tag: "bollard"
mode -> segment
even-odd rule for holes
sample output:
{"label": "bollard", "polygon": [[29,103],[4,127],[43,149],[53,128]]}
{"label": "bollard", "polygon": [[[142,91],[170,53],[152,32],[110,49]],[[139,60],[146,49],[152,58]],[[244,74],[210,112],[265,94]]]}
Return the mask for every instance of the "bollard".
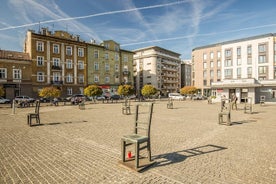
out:
{"label": "bollard", "polygon": [[12,103],[12,113],[14,116],[15,112],[15,100],[13,100]]}

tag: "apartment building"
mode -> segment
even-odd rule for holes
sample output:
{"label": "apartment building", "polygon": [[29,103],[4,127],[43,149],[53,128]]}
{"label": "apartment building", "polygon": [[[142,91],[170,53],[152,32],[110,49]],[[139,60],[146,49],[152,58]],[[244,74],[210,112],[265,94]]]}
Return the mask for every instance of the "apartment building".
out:
{"label": "apartment building", "polygon": [[181,88],[185,86],[191,86],[191,80],[192,82],[191,77],[192,69],[191,60],[185,60],[184,62],[184,59],[181,63]]}
{"label": "apartment building", "polygon": [[51,32],[46,28],[42,28],[40,32],[36,33],[31,30],[27,31],[25,42],[24,52],[29,54],[32,61],[32,72],[31,76],[33,97],[39,96],[38,95],[39,90],[45,87],[50,85],[55,86],[61,90],[61,96],[65,97],[66,96],[78,93],[83,93],[84,87],[88,86],[87,85],[87,75],[86,71],[87,59],[87,45],[78,35],[74,36],[64,31],[59,31]]}
{"label": "apartment building", "polygon": [[147,84],[153,85],[159,91],[162,96],[167,96],[171,92],[179,92],[181,83],[181,77],[180,72],[181,68],[180,64],[181,64],[180,54],[174,52],[160,47],[154,46],[150,46],[152,47],[148,47],[135,50],[132,52],[135,52],[134,57],[134,65],[136,69],[134,69],[135,86],[137,95],[140,96],[140,92],[143,86]]}
{"label": "apartment building", "polygon": [[96,84],[102,87],[103,90],[107,92],[116,92],[119,86],[120,85],[125,84],[134,85],[133,78],[133,52],[121,49],[119,44],[112,40],[107,40],[99,45],[91,43],[92,44],[88,44],[87,51],[88,49],[88,63],[87,67],[88,73],[88,85],[92,84]]}
{"label": "apartment building", "polygon": [[23,95],[31,96],[32,94],[31,86],[32,84],[31,77],[30,73],[32,73],[31,63],[32,63],[30,59],[28,54],[21,52],[12,51],[4,50],[0,50],[0,87],[1,85],[4,89],[5,93],[5,98],[12,99],[16,96]]}
{"label": "apartment building", "polygon": [[[276,102],[276,39],[275,34],[266,34],[224,42],[218,44],[195,48],[193,51],[194,72],[195,71],[193,78],[195,86],[203,89],[210,88],[211,95],[217,96],[217,100],[220,100],[221,95],[225,95],[226,97],[230,98],[233,93],[238,97],[238,102],[243,102],[246,97],[250,97],[253,99],[253,103],[258,103],[260,99],[260,96],[265,96],[267,102]],[[218,54],[214,62],[217,63],[217,76],[214,76],[214,80],[212,80],[211,71],[211,54],[215,47],[220,56],[218,60]],[[213,46],[217,45],[217,47]]]}

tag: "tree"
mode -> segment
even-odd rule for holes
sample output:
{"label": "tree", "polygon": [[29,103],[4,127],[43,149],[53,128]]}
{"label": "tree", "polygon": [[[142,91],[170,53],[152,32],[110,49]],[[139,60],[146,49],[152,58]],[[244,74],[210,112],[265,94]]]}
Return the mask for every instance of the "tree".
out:
{"label": "tree", "polygon": [[154,86],[150,85],[146,85],[142,88],[141,92],[143,96],[148,97],[149,97],[156,94],[157,92],[157,90]]}
{"label": "tree", "polygon": [[4,96],[5,92],[4,88],[2,87],[0,87],[0,96]]}
{"label": "tree", "polygon": [[84,89],[84,94],[89,97],[93,96],[91,97],[93,97],[97,96],[102,95],[103,91],[102,92],[102,88],[101,88],[97,85],[90,85]]}
{"label": "tree", "polygon": [[119,95],[128,96],[134,94],[134,90],[133,86],[129,85],[120,85],[117,92],[118,92]]}
{"label": "tree", "polygon": [[61,91],[55,87],[51,87],[53,86],[49,87],[46,87],[39,91],[39,96],[45,98],[53,98],[60,97]]}
{"label": "tree", "polygon": [[193,86],[186,86],[180,89],[180,93],[183,95],[189,95],[193,94],[197,92],[197,88]]}

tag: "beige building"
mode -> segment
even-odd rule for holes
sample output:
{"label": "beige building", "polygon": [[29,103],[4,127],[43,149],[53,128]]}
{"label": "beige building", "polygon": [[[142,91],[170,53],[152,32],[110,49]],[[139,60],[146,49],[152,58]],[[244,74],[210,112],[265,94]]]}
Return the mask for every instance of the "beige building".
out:
{"label": "beige building", "polygon": [[13,99],[16,96],[23,95],[32,96],[32,92],[31,87],[32,86],[31,75],[32,71],[31,62],[29,55],[25,53],[19,52],[14,51],[0,50],[0,86],[4,88],[5,94],[4,96],[9,99]]}
{"label": "beige building", "polygon": [[211,95],[211,86],[212,82],[222,81],[221,80],[221,45],[219,44],[211,45],[200,47],[193,49],[192,54],[192,85],[199,89],[199,92],[204,95],[207,96]]}
{"label": "beige building", "polygon": [[115,93],[117,90],[119,85],[124,84],[134,85],[133,78],[133,52],[121,49],[119,44],[111,40],[107,40],[109,41],[105,41],[99,45],[94,43],[88,44],[88,63],[87,67],[88,73],[88,85],[93,84],[100,85],[105,92],[111,92]]}
{"label": "beige building", "polygon": [[32,60],[32,88],[34,98],[38,95],[38,91],[44,87],[49,86],[55,86],[63,91],[61,97],[65,97],[69,95],[83,93],[84,86],[85,88],[87,84],[86,76],[87,52],[86,43],[79,38],[81,37],[72,35],[64,31],[56,31],[52,33],[43,27],[39,33],[29,30],[26,35],[24,51],[29,54]]}
{"label": "beige building", "polygon": [[181,68],[180,65],[181,63],[180,54],[174,52],[166,49],[155,46],[143,48],[134,50],[135,54],[134,55],[134,65],[136,69],[134,69],[135,82],[136,92],[138,96],[140,96],[140,92],[143,86],[147,84],[153,85],[157,89],[159,90],[161,94],[167,96],[171,92],[178,92],[181,87],[181,79],[180,72]]}
{"label": "beige building", "polygon": [[238,102],[244,102],[246,98],[251,97],[253,103],[259,103],[261,97],[264,97],[266,102],[276,102],[276,35],[271,33],[251,37],[228,41],[212,45],[195,48],[192,53],[194,66],[193,79],[195,86],[202,89],[202,94],[216,96],[217,101],[220,101],[221,96],[224,95],[229,99],[234,93],[238,98]]}

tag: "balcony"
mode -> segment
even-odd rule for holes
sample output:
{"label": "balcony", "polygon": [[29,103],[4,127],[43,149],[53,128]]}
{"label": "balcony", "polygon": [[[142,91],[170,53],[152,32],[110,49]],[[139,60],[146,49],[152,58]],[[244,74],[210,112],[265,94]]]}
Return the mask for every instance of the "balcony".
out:
{"label": "balcony", "polygon": [[51,81],[51,84],[56,85],[58,86],[63,84],[63,81]]}
{"label": "balcony", "polygon": [[130,72],[128,71],[123,71],[123,75],[129,75]]}
{"label": "balcony", "polygon": [[52,65],[51,69],[52,67],[52,70],[62,70],[62,67],[60,66]]}

